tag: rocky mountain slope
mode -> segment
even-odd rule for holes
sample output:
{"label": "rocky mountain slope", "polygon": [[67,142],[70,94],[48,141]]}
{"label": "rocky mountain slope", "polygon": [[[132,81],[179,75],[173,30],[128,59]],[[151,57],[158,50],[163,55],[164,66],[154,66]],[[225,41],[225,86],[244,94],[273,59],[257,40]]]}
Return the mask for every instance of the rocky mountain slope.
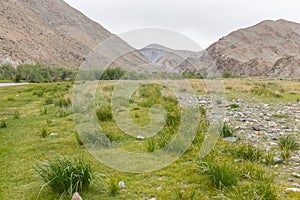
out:
{"label": "rocky mountain slope", "polygon": [[[88,18],[78,11],[71,7],[62,0],[1,0],[0,13],[0,64],[9,63],[14,65],[25,64],[40,64],[52,66],[64,66],[78,68],[82,62],[90,52],[94,48],[102,41],[112,36],[112,34],[100,25]],[[114,48],[117,52],[121,48],[132,49],[131,53],[117,60],[115,65],[122,67],[129,67],[133,65],[141,64],[147,62],[145,58],[126,43],[120,39],[116,38],[116,44]],[[109,57],[110,52],[107,52],[107,56]]]}
{"label": "rocky mountain slope", "polygon": [[194,58],[188,59],[182,63],[182,67],[191,67],[191,63],[199,69],[207,68],[209,74],[213,75],[217,73],[217,70],[220,73],[229,72],[232,74],[246,76],[281,76],[286,77],[295,76],[299,76],[300,70],[299,60],[300,58],[300,24],[283,20],[274,21],[268,20],[251,27],[235,31],[224,37],[206,49],[205,53],[200,54],[196,60]]}
{"label": "rocky mountain slope", "polygon": [[162,65],[167,67],[171,67],[176,69],[174,70],[180,72],[184,71],[184,69],[180,69],[176,67],[178,66],[188,58],[192,58],[193,55],[198,54],[195,52],[184,50],[174,50],[158,44],[151,44],[139,50],[140,53],[145,57],[146,57],[151,64]]}

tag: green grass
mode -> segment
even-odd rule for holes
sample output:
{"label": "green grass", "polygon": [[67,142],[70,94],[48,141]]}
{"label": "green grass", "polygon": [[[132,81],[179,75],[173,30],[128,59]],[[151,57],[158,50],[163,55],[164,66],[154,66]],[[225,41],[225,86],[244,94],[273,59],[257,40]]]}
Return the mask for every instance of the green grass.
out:
{"label": "green grass", "polygon": [[55,192],[62,196],[71,196],[75,192],[80,192],[88,189],[93,179],[93,174],[90,163],[86,163],[82,160],[71,161],[64,158],[55,158],[55,159],[47,161],[36,166],[35,170],[36,170],[38,176],[43,180],[43,184],[41,190],[46,186],[50,186],[53,190]]}
{"label": "green grass", "polygon": [[[85,199],[149,199],[153,198],[160,199],[214,199],[220,192],[218,188],[222,188],[223,192],[234,193],[235,189],[246,197],[251,199],[253,193],[264,194],[265,199],[275,193],[282,197],[286,197],[284,190],[288,183],[276,179],[269,185],[261,181],[265,174],[275,172],[271,165],[267,166],[261,160],[265,159],[265,155],[257,155],[253,149],[241,156],[231,153],[227,153],[223,150],[227,148],[220,140],[216,145],[215,150],[217,158],[215,162],[211,163],[211,173],[199,173],[198,154],[209,122],[206,118],[206,109],[200,108],[202,120],[194,142],[183,156],[170,165],[152,173],[134,174],[115,171],[96,160],[84,147],[82,143],[86,145],[99,143],[107,145],[107,140],[96,132],[89,132],[83,136],[77,134],[74,124],[73,115],[71,109],[71,83],[47,83],[43,84],[33,84],[11,87],[0,87],[0,100],[1,104],[0,115],[0,121],[6,121],[7,128],[0,128],[0,139],[1,143],[0,150],[0,199],[35,199],[39,195],[39,199],[55,200],[61,197],[60,192],[55,192],[49,184],[40,191],[43,180],[36,173],[34,169],[42,162],[52,161],[61,156],[72,162],[77,159],[82,159],[84,163],[88,162],[96,174],[101,174],[101,178],[92,182],[88,188],[79,193]],[[172,95],[168,96],[160,95],[168,92],[162,87],[155,88],[146,88],[132,95],[132,99],[129,103],[132,120],[142,125],[147,125],[150,121],[149,108],[153,102],[162,104],[166,109],[168,122],[158,135],[152,137],[155,142],[155,150],[165,147],[172,139],[180,122],[178,102]],[[132,152],[147,152],[147,140],[139,141],[123,132],[110,117],[100,122],[104,134],[114,145]],[[110,104],[109,99],[115,83],[102,81],[97,90],[96,105],[105,106]],[[286,92],[280,100],[295,102],[299,95],[290,95],[290,90],[285,88]],[[171,149],[167,149],[166,153],[171,154],[181,148],[180,143],[174,145]],[[57,133],[56,136],[40,137],[43,126],[47,133]],[[126,187],[121,190],[118,186],[119,179],[126,183]],[[258,100],[268,97],[254,95],[249,91],[249,97],[257,96]],[[288,193],[288,198],[297,200],[297,195]],[[240,163],[235,161],[240,158],[251,158]],[[151,161],[145,161],[144,165],[152,165]],[[236,92],[236,88],[232,86],[231,93]],[[14,101],[8,101],[8,97],[13,97]],[[115,181],[109,182],[115,177],[119,177]],[[69,195],[61,199],[70,199]],[[42,90],[43,95],[36,95]],[[108,108],[104,115],[110,112]],[[269,162],[273,155],[269,155]],[[279,187],[273,188],[277,183]],[[236,174],[238,178],[236,184]]]}

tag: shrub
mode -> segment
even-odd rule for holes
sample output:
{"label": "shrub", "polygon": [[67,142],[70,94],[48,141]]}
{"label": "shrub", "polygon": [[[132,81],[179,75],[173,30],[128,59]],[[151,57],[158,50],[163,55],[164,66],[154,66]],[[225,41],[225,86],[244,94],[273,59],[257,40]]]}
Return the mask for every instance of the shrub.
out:
{"label": "shrub", "polygon": [[233,186],[236,186],[238,182],[238,176],[239,178],[238,170],[231,164],[216,163],[213,161],[209,161],[207,162],[203,162],[201,165],[203,171],[208,174],[213,185],[218,189],[222,189]]}
{"label": "shrub", "polygon": [[233,127],[232,129],[227,122],[224,122],[223,126],[221,130],[221,137],[225,138],[228,137],[232,137],[234,133]]}
{"label": "shrub", "polygon": [[7,126],[7,125],[6,121],[2,120],[1,122],[0,120],[0,128],[6,128]]}
{"label": "shrub", "polygon": [[88,188],[90,184],[93,179],[92,169],[90,164],[86,164],[81,160],[75,160],[74,162],[70,161],[65,158],[55,158],[57,159],[47,161],[35,167],[37,174],[44,180],[44,185],[49,186],[56,192],[62,195],[67,195],[65,194],[71,195],[76,192],[82,191]]}
{"label": "shrub", "polygon": [[97,108],[96,113],[98,120],[103,121],[108,121],[113,119],[112,111],[110,106],[101,106]]}

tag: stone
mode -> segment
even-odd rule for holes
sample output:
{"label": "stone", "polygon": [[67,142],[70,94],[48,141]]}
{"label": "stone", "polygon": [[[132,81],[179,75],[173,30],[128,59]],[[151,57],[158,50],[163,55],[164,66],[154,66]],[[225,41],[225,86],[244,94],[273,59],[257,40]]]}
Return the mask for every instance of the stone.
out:
{"label": "stone", "polygon": [[293,176],[297,178],[300,178],[300,174],[293,172],[295,173],[292,173]]}
{"label": "stone", "polygon": [[288,188],[287,187],[286,192],[291,192],[300,193],[300,189],[298,188]]}
{"label": "stone", "polygon": [[52,133],[48,135],[54,137],[58,135],[58,133]]}
{"label": "stone", "polygon": [[300,184],[296,183],[295,183],[291,186],[298,188],[300,188]]}
{"label": "stone", "polygon": [[138,140],[144,140],[146,138],[140,135],[135,138]]}
{"label": "stone", "polygon": [[227,142],[233,142],[231,143],[237,142],[237,138],[235,137],[225,137],[227,138],[223,138],[222,141]]}
{"label": "stone", "polygon": [[294,182],[294,179],[292,178],[288,178],[289,183],[290,182]]}
{"label": "stone", "polygon": [[76,194],[75,192],[71,200],[82,200],[82,198],[79,194],[77,191]]}
{"label": "stone", "polygon": [[118,184],[119,187],[121,188],[125,188],[125,182],[124,181],[120,181]]}

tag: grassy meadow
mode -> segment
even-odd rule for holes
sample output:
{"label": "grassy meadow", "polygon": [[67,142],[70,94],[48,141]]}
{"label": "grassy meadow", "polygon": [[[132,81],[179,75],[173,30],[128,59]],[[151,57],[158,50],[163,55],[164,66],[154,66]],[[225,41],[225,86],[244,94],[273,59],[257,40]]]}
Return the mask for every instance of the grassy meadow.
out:
{"label": "grassy meadow", "polygon": [[[62,199],[70,199],[70,194],[62,197],[60,193],[53,191],[51,187],[43,184],[43,180],[37,175],[36,167],[47,160],[52,160],[58,157],[63,157],[71,161],[78,159],[90,164],[94,173],[94,179],[89,188],[79,193],[85,199],[181,199],[230,199],[234,200],[269,199],[300,199],[300,195],[296,193],[285,193],[286,186],[285,182],[277,178],[275,165],[272,161],[272,156],[263,149],[259,149],[249,144],[245,144],[241,141],[233,144],[224,142],[220,139],[212,152],[203,159],[199,159],[199,152],[209,124],[204,109],[200,107],[200,120],[196,137],[188,150],[174,163],[157,171],[149,173],[135,174],[119,172],[102,164],[91,155],[81,143],[92,141],[97,141],[97,136],[91,134],[88,139],[79,137],[75,128],[72,110],[72,96],[73,82],[61,82],[59,83],[42,83],[8,87],[0,87],[0,190],[0,199],[6,200],[23,199],[45,199],[49,200]],[[110,99],[115,85],[115,81],[100,81],[97,89],[96,100],[97,109],[95,112],[106,136],[115,144],[126,151],[135,152],[152,152],[162,148],[172,140],[180,122],[180,108],[175,97],[164,88],[155,85],[145,86],[141,88],[134,94],[129,102],[130,108],[130,115],[136,124],[144,126],[150,122],[149,110],[153,104],[160,104],[166,108],[167,114],[167,120],[165,126],[156,136],[140,141],[133,137],[125,134],[114,121],[110,109]],[[239,98],[247,99],[253,102],[265,102],[271,104],[295,102],[300,100],[300,80],[283,80],[241,79],[223,79],[226,96],[234,99]],[[215,80],[193,80],[189,81],[197,95],[206,94],[205,83],[212,84]],[[124,181],[125,187],[118,187],[119,181]],[[244,162],[235,162],[242,158]],[[165,149],[171,153],[173,149]],[[152,164],[145,161],[145,165]],[[284,162],[277,165],[284,166]]]}

